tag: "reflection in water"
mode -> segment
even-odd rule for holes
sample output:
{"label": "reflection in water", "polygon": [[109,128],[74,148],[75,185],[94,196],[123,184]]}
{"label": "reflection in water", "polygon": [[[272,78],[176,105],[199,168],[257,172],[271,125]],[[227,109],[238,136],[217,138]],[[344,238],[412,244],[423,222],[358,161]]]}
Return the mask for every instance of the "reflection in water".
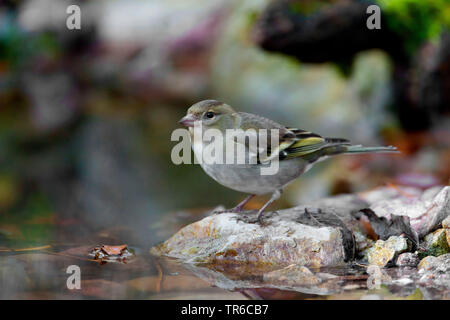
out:
{"label": "reflection in water", "polygon": [[[65,237],[55,235],[58,240],[49,245],[34,248],[2,247],[0,254],[0,281],[1,285],[0,298],[5,299],[249,299],[423,299],[443,299],[446,294],[442,289],[427,287],[418,283],[419,277],[415,268],[396,268],[384,269],[393,281],[370,290],[367,287],[368,276],[365,268],[356,264],[352,266],[336,268],[308,269],[303,267],[293,266],[269,272],[263,272],[246,267],[245,272],[241,269],[230,266],[221,269],[216,266],[185,265],[173,259],[149,255],[150,244],[139,243],[140,235],[124,228],[117,228],[99,232],[88,237],[76,237],[76,233],[62,230]],[[116,262],[100,263],[88,255],[99,244],[116,245],[126,243],[135,256],[128,256],[126,263]],[[167,216],[159,225],[161,241],[183,225],[200,218],[202,214],[185,212]],[[81,290],[69,290],[66,285],[67,278],[71,275],[65,272],[70,265],[78,265],[81,270]],[[122,248],[118,246],[110,250]]]}

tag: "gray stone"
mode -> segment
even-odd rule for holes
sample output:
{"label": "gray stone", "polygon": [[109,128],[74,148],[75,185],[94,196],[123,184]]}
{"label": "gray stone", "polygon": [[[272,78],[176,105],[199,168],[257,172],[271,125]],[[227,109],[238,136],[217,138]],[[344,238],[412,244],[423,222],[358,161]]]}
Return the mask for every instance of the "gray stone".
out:
{"label": "gray stone", "polygon": [[261,272],[261,270],[250,268],[243,269],[239,268],[236,270],[232,264],[229,268],[223,268],[218,271],[211,268],[203,267],[201,265],[185,264],[183,266],[198,277],[216,287],[231,291],[237,291],[262,288],[264,290],[271,290],[269,289],[295,291],[308,294],[317,294],[322,295],[331,294],[339,290],[340,277],[330,274],[314,274],[311,270],[304,266],[298,265],[291,265],[280,269],[276,269],[268,272]]}
{"label": "gray stone", "polygon": [[450,247],[447,241],[447,230],[441,228],[427,235],[424,239],[422,246],[426,250],[425,254],[428,255],[439,256],[446,253],[450,253]]}
{"label": "gray stone", "polygon": [[407,267],[405,266],[411,267],[415,267],[419,264],[420,260],[417,254],[416,254],[408,252],[407,253],[403,253],[399,255],[396,261],[396,265],[400,267]]}
{"label": "gray stone", "polygon": [[185,227],[163,243],[151,249],[151,253],[177,258],[189,263],[202,263],[220,265],[236,264],[251,265],[256,268],[265,268],[269,271],[292,265],[317,267],[343,265],[345,261],[353,258],[354,245],[350,230],[345,230],[345,226],[333,213],[323,212],[306,214],[303,206],[276,212],[266,212],[263,224],[255,223],[256,213],[225,213],[212,215]]}
{"label": "gray stone", "polygon": [[366,193],[361,197],[370,204],[370,209],[379,217],[383,217],[390,219],[391,215],[402,216],[406,216],[410,218],[412,228],[417,231],[419,237],[423,237],[429,233],[435,230],[440,226],[444,219],[448,217],[450,213],[450,187],[437,186],[427,189],[422,193],[415,188],[402,189],[403,194],[388,188]]}
{"label": "gray stone", "polygon": [[424,258],[420,261],[420,262],[417,268],[418,268],[418,270],[424,269],[425,270],[431,269],[431,266],[435,264],[437,260],[437,258],[433,256],[428,256]]}
{"label": "gray stone", "polygon": [[265,282],[269,282],[278,283],[284,286],[295,286],[301,284],[304,286],[311,286],[320,284],[323,281],[317,276],[313,274],[307,267],[303,266],[296,265],[292,265],[281,269],[272,271],[264,274],[263,278]]}
{"label": "gray stone", "polygon": [[450,254],[445,254],[438,257],[428,256],[430,257],[423,258],[418,267],[421,278],[419,279],[419,283],[429,286],[438,287],[443,287],[448,290],[450,287]]}
{"label": "gray stone", "polygon": [[388,240],[384,241],[379,239],[372,248],[367,251],[367,257],[369,264],[373,264],[382,267],[386,266],[390,262],[394,260],[399,254],[404,252],[408,250],[410,246],[407,239],[402,237],[395,236],[391,236]]}

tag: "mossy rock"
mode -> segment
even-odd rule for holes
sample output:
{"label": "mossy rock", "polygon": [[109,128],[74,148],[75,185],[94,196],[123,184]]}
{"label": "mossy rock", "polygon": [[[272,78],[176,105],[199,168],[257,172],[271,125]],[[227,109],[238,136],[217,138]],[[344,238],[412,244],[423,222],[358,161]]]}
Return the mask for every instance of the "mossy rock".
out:
{"label": "mossy rock", "polygon": [[424,245],[425,251],[419,253],[419,257],[422,258],[428,256],[434,256],[436,257],[450,252],[450,247],[447,241],[446,229],[438,229],[432,233],[427,235],[424,240]]}

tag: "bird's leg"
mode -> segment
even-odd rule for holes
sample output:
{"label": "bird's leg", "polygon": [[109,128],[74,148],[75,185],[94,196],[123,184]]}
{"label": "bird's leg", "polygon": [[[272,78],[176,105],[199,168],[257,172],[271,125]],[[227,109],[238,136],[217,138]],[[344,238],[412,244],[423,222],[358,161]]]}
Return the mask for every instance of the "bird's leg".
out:
{"label": "bird's leg", "polygon": [[241,212],[243,208],[243,207],[256,195],[252,194],[247,197],[241,202],[236,206],[233,208],[219,211],[215,211],[214,214],[219,214],[229,212],[233,212],[237,213]]}
{"label": "bird's leg", "polygon": [[230,210],[230,211],[235,212],[241,212],[243,208],[255,195],[253,194],[251,194],[242,201],[235,207],[231,209]]}
{"label": "bird's leg", "polygon": [[265,203],[262,208],[258,211],[258,215],[257,219],[260,223],[261,222],[263,214],[263,213],[268,206],[269,206],[275,201],[280,198],[282,189],[279,189],[274,192],[271,197],[270,200]]}

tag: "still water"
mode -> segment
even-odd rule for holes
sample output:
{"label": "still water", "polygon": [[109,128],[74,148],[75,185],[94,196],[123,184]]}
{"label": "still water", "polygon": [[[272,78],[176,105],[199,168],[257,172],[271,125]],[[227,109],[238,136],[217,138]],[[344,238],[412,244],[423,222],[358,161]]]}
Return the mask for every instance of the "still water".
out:
{"label": "still water", "polygon": [[[148,227],[148,233],[153,236],[141,235],[134,230],[123,227],[102,230],[87,234],[77,223],[59,225],[55,230],[51,240],[47,239],[45,243],[31,238],[14,238],[14,232],[8,237],[5,232],[0,239],[0,298],[5,299],[224,299],[228,300],[235,299],[441,299],[449,298],[449,293],[435,288],[425,286],[418,283],[419,277],[415,269],[405,268],[393,268],[385,269],[385,275],[390,278],[389,283],[376,287],[370,285],[369,277],[364,266],[356,264],[338,268],[310,269],[321,280],[319,284],[303,277],[294,282],[279,278],[268,278],[260,271],[246,268],[244,273],[230,265],[225,269],[218,266],[185,265],[173,259],[153,256],[149,252],[151,246],[166,239],[184,225],[204,217],[204,213],[183,211],[168,214]],[[88,253],[102,245],[119,245],[126,244],[131,255],[123,261],[111,261],[105,260],[101,263]],[[67,273],[67,268],[74,265],[80,268],[81,289],[69,289],[67,283],[72,273]],[[35,228],[43,227],[36,223]]]}

